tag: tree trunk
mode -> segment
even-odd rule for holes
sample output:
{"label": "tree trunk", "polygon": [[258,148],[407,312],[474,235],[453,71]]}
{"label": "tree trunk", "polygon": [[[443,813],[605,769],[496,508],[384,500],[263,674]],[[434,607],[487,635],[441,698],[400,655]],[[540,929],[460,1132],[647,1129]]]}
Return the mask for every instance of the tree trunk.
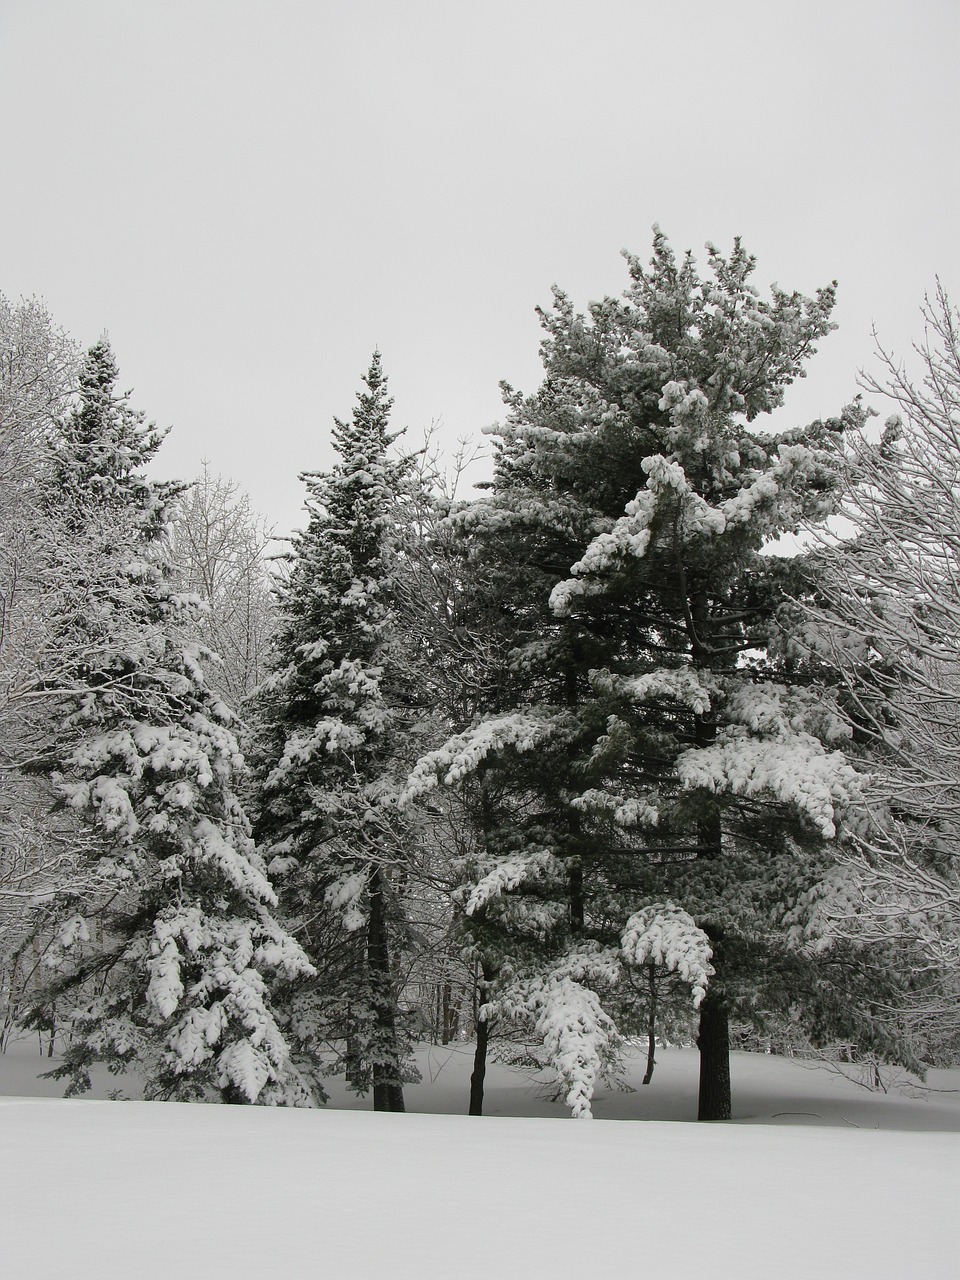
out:
{"label": "tree trunk", "polygon": [[[700,1057],[698,1121],[730,1120],[732,1111],[729,1053],[729,1026],[728,1009],[723,992],[721,952],[723,933],[721,928],[701,923],[712,944],[714,974],[700,1009],[700,1026],[697,1039]],[[710,620],[707,592],[700,587],[691,598],[691,655],[694,666],[711,666],[712,657],[709,647]],[[698,858],[715,862],[722,857],[723,841],[720,810],[714,803],[698,822]],[[713,711],[695,716],[694,731],[696,746],[705,748],[714,744],[718,733]]]}
{"label": "tree trunk", "polygon": [[731,1085],[730,1075],[728,1011],[721,991],[711,984],[700,1007],[700,1023],[697,1041],[700,1057],[698,1121],[730,1120],[732,1112]]}
{"label": "tree trunk", "polygon": [[570,870],[569,883],[569,916],[571,933],[578,934],[583,932],[585,923],[585,909],[582,865],[575,861]]}
{"label": "tree trunk", "polygon": [[[584,880],[582,858],[582,824],[579,812],[569,807],[566,812],[574,855],[569,865],[568,896],[568,917],[570,930],[575,935],[583,933],[585,924]],[[575,709],[579,701],[577,682],[578,665],[576,659],[579,645],[574,631],[570,637],[571,649],[571,660],[564,673],[564,701],[568,708]],[[567,750],[572,765],[577,755],[577,749],[572,743]]]}
{"label": "tree trunk", "polygon": [[481,1020],[476,1023],[476,1034],[477,1038],[475,1050],[473,1070],[471,1074],[469,1106],[468,1115],[483,1115],[484,1085],[486,1066],[486,1059],[489,1035],[489,1026],[486,1020]]}
{"label": "tree trunk", "polygon": [[475,994],[475,1014],[474,1021],[477,1040],[475,1050],[473,1070],[471,1076],[469,1106],[468,1115],[483,1115],[484,1087],[487,1054],[490,1032],[490,1023],[480,1018],[480,1009],[493,975],[485,963],[481,963]]}
{"label": "tree trunk", "polygon": [[448,1045],[454,1037],[454,1020],[452,1002],[452,988],[449,979],[444,979],[442,984],[441,1001],[441,1045]]}
{"label": "tree trunk", "polygon": [[378,1069],[374,1066],[373,1103],[374,1111],[396,1112],[401,1113],[405,1111],[405,1104],[403,1094],[402,1085],[392,1079],[381,1078],[378,1083]]}
{"label": "tree trunk", "polygon": [[647,1036],[648,1042],[646,1068],[642,1082],[644,1086],[651,1082],[655,1067],[657,996],[656,973],[654,964],[647,965],[650,1006],[648,1015]]}
{"label": "tree trunk", "polygon": [[370,974],[376,1032],[377,1052],[372,1066],[373,1086],[373,1106],[375,1111],[405,1112],[400,1070],[400,1055],[396,1029],[396,1014],[385,917],[382,873],[378,867],[371,871],[369,886],[369,911],[367,957]]}

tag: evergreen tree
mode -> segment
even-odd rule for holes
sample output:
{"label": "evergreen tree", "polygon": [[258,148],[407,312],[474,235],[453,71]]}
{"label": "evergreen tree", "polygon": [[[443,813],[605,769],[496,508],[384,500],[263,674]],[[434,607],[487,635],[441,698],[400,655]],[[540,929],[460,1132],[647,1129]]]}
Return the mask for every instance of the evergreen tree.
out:
{"label": "evergreen tree", "polygon": [[59,722],[43,762],[68,808],[81,815],[86,835],[81,852],[91,875],[55,896],[57,934],[46,956],[54,976],[33,1010],[32,1021],[41,1026],[55,1011],[69,1041],[64,1064],[55,1074],[68,1078],[72,1093],[89,1087],[89,1066],[101,1060],[116,1072],[131,1064],[143,1075],[147,1097],[183,1100],[216,1096],[231,1102],[307,1103],[309,1099],[268,1001],[268,978],[311,972],[306,956],[271,914],[276,903],[234,789],[242,768],[230,712],[205,686],[201,653],[182,638],[193,607],[173,593],[163,529],[177,486],[154,485],[141,474],[163,438],[114,391],[117,371],[109,344],[103,339],[90,350],[81,371],[79,405],[66,417],[56,442],[44,533],[43,602],[50,629],[37,690],[58,708]]}
{"label": "evergreen tree", "polygon": [[675,975],[699,1007],[700,1117],[729,1117],[728,1023],[732,1013],[758,1020],[781,1008],[804,1010],[819,1033],[843,1005],[879,979],[856,950],[838,945],[819,959],[801,905],[832,864],[833,843],[856,777],[839,749],[849,730],[805,685],[805,673],[792,659],[777,619],[797,567],[763,551],[781,535],[824,518],[837,504],[837,437],[857,414],[777,435],[761,433],[754,420],[777,408],[817,341],[831,329],[832,285],[810,299],[774,288],[768,302],[749,284],[754,262],[737,241],[729,259],[709,246],[710,276],[702,278],[691,254],[679,262],[658,230],[650,270],[629,256],[630,288],[579,316],[560,290],[543,322],[545,382],[531,398],[504,387],[510,417],[496,432],[497,466],[491,494],[458,517],[515,637],[499,707],[418,763],[407,794],[483,774],[488,798],[486,851],[463,890],[480,942],[499,957],[489,1008],[526,1021],[546,1042],[575,1114],[587,1114],[595,1078],[616,1060],[620,1030],[638,1033],[644,1025],[636,992],[643,974]]}
{"label": "evergreen tree", "polygon": [[335,420],[333,439],[338,460],[331,473],[304,473],[309,519],[306,530],[293,539],[288,578],[280,591],[280,614],[273,667],[261,697],[260,815],[256,829],[280,888],[283,904],[319,973],[317,982],[298,982],[289,992],[292,1022],[306,1051],[315,1054],[322,1043],[342,1042],[347,1079],[362,1093],[372,1087],[375,1110],[402,1111],[406,1040],[398,1005],[394,950],[403,937],[402,886],[410,858],[409,837],[396,806],[399,743],[411,697],[402,635],[398,632],[392,585],[398,569],[396,532],[402,519],[407,464],[391,459],[388,425],[391,405],[378,351],[373,358],[350,420]]}

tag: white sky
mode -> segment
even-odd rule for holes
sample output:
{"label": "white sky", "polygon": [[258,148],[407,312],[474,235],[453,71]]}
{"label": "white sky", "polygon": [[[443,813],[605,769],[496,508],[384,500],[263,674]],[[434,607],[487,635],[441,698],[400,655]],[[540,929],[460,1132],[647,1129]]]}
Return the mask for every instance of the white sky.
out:
{"label": "white sky", "polygon": [[419,430],[439,418],[450,442],[500,417],[499,378],[531,391],[539,381],[535,308],[557,281],[579,304],[626,287],[622,246],[648,257],[651,223],[659,221],[678,252],[713,240],[726,250],[737,233],[759,260],[755,281],[807,292],[838,278],[840,323],[787,403],[793,422],[836,411],[855,389],[856,368],[871,363],[871,323],[898,352],[919,336],[919,306],[936,275],[960,297],[960,75],[960,7],[955,0],[739,0],[487,0],[482,4],[440,0],[0,0],[0,292],[43,296],[55,318],[87,346],[107,329],[135,404],[173,431],[161,455],[163,474],[192,478],[203,459],[241,484],[282,533],[300,522],[300,470],[328,467],[330,418],[348,415],[374,345],[379,345],[396,402],[394,425]]}

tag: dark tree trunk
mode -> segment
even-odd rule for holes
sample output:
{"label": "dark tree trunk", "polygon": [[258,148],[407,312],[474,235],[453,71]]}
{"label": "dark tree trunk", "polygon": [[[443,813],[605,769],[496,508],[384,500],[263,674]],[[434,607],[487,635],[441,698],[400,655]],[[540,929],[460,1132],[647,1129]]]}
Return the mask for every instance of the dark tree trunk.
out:
{"label": "dark tree trunk", "polygon": [[403,1094],[402,1085],[391,1079],[383,1079],[377,1080],[377,1069],[375,1066],[374,1071],[373,1098],[373,1107],[375,1111],[396,1112],[401,1113],[405,1111],[405,1104]]}
{"label": "dark tree trunk", "polygon": [[655,1067],[657,996],[656,973],[654,965],[650,963],[647,967],[649,994],[649,1008],[647,1030],[647,1038],[648,1042],[646,1068],[641,1084],[646,1085],[651,1082]]}
{"label": "dark tree trunk", "polygon": [[[568,894],[568,919],[571,932],[575,935],[583,932],[585,924],[584,874],[581,854],[582,848],[582,825],[580,815],[574,808],[567,808],[567,815],[573,855],[569,865]],[[567,707],[574,709],[578,706],[580,698],[578,687],[578,655],[580,646],[575,629],[567,634],[571,649],[571,659],[564,671],[564,700]],[[567,751],[572,766],[577,756],[577,748],[572,742]]]}
{"label": "dark tree trunk", "polygon": [[486,1061],[489,1033],[489,1026],[486,1020],[476,1022],[476,1043],[473,1070],[471,1074],[469,1106],[468,1115],[483,1115],[484,1085],[486,1066]]}
{"label": "dark tree trunk", "polygon": [[[729,1048],[729,1014],[723,987],[723,964],[722,960],[723,930],[714,924],[702,923],[702,927],[709,937],[713,953],[712,964],[715,971],[700,1009],[700,1027],[697,1040],[700,1056],[698,1120],[727,1120],[731,1118],[731,1090]],[[721,831],[718,816],[700,825],[701,858],[719,858],[721,851]]]}
{"label": "dark tree trunk", "polygon": [[455,1036],[455,1012],[452,1000],[452,987],[450,982],[447,978],[442,985],[441,1010],[441,1044],[448,1045]]}
{"label": "dark tree trunk", "polygon": [[[484,1088],[487,1055],[491,1029],[490,1022],[480,1019],[480,1010],[495,976],[494,968],[485,960],[480,960],[475,979],[473,997],[473,1013],[476,1042],[473,1069],[471,1075],[468,1114],[479,1116],[483,1114]],[[484,847],[489,850],[491,833],[494,829],[495,817],[493,804],[485,780],[488,762],[484,761],[479,767],[478,776],[480,795],[480,827]],[[474,919],[482,928],[483,908]]]}
{"label": "dark tree trunk", "polygon": [[476,985],[475,996],[474,1020],[476,1035],[476,1044],[473,1069],[471,1076],[468,1115],[483,1115],[484,1088],[487,1054],[491,1028],[488,1020],[481,1020],[479,1013],[488,988],[493,979],[493,972],[486,964],[482,962]]}
{"label": "dark tree trunk", "polygon": [[[700,1057],[698,1121],[730,1120],[732,1109],[729,1053],[729,1016],[723,989],[721,951],[723,932],[721,928],[700,922],[712,944],[714,974],[700,1009],[700,1025],[697,1041]],[[695,666],[711,666],[709,605],[706,590],[700,587],[691,598],[691,656]],[[716,862],[722,857],[723,847],[721,811],[714,805],[698,823],[698,858]],[[713,712],[695,716],[694,734],[697,747],[709,747],[716,741],[717,727]]]}
{"label": "dark tree trunk", "polygon": [[585,921],[585,911],[583,877],[583,871],[578,861],[571,866],[569,881],[569,914],[571,931],[575,934],[583,932]]}
{"label": "dark tree trunk", "polygon": [[700,1023],[697,1041],[700,1057],[698,1121],[730,1120],[732,1112],[729,1048],[729,1034],[728,1011],[721,992],[711,984],[700,1007]]}
{"label": "dark tree trunk", "polygon": [[373,1106],[375,1111],[405,1112],[400,1070],[400,1055],[396,1029],[396,1015],[385,914],[382,872],[377,867],[371,871],[369,886],[369,916],[367,942],[367,957],[370,974],[376,1032],[377,1052],[372,1068],[373,1084]]}

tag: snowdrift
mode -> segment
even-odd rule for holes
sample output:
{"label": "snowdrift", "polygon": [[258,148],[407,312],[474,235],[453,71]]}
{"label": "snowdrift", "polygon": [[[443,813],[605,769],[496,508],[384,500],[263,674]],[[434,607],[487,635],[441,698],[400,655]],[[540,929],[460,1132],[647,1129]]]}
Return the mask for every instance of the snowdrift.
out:
{"label": "snowdrift", "polygon": [[[502,1110],[541,1112],[479,1119],[452,1114],[381,1115],[333,1108],[310,1112],[261,1108],[6,1097],[0,1099],[5,1158],[0,1167],[4,1274],[150,1280],[173,1276],[219,1280],[388,1277],[392,1280],[645,1275],[730,1278],[951,1278],[957,1275],[960,1107],[955,1093],[923,1098],[869,1093],[829,1072],[757,1055],[737,1054],[733,1074],[741,1124],[714,1126],[655,1119],[639,1124],[543,1119],[543,1107],[564,1114],[529,1076],[493,1066],[491,1102]],[[685,1106],[696,1054],[667,1050],[649,1090],[603,1095],[599,1106],[636,1115]],[[424,1083],[410,1091],[410,1104],[427,1097],[461,1109],[468,1048],[423,1051]],[[48,1065],[20,1052],[0,1058],[4,1087],[29,1085],[29,1071]],[[957,1073],[943,1073],[939,1083],[955,1086]]]}

